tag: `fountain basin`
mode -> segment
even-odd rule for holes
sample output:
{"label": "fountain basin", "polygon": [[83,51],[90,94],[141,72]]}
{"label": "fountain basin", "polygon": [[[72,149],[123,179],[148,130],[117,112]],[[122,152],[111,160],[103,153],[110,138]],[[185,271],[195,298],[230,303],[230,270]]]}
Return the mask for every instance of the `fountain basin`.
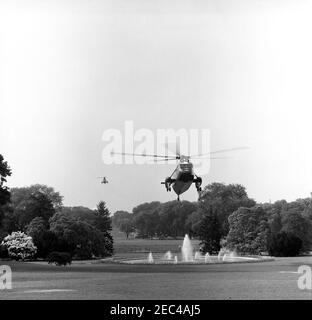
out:
{"label": "fountain basin", "polygon": [[219,258],[218,255],[213,255],[209,256],[209,260],[205,259],[205,256],[198,259],[194,259],[191,261],[183,261],[181,257],[176,255],[173,257],[178,257],[171,259],[163,259],[163,255],[153,254],[153,263],[146,258],[142,257],[142,254],[139,254],[137,258],[124,258],[122,257],[114,258],[109,262],[122,264],[141,265],[153,265],[151,264],[158,265],[205,265],[220,264],[241,263],[245,263],[266,262],[275,260],[271,257],[261,256],[238,256],[230,258],[222,259]]}
{"label": "fountain basin", "polygon": [[260,262],[270,261],[275,260],[270,257],[258,256],[238,256],[235,252],[225,249],[221,249],[218,255],[209,255],[209,253],[203,254],[198,251],[194,252],[194,249],[191,241],[188,235],[185,235],[181,249],[179,252],[174,252],[168,251],[165,253],[154,253],[150,251],[147,255],[139,253],[135,256],[130,258],[122,257],[116,258],[118,257],[113,258],[113,263],[132,264],[130,265],[143,264],[170,265],[172,264],[177,265],[200,265],[232,263],[237,263]]}

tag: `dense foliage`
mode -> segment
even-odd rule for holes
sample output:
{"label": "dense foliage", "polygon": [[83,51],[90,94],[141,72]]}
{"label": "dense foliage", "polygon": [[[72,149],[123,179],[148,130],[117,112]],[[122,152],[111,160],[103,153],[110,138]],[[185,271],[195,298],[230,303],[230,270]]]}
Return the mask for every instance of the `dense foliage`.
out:
{"label": "dense foliage", "polygon": [[22,232],[13,232],[13,233],[5,237],[2,242],[1,245],[7,249],[9,257],[10,257],[16,260],[22,260],[29,259],[33,258],[36,253],[37,249],[33,242],[31,237]]}
{"label": "dense foliage", "polygon": [[74,256],[85,259],[88,259],[94,257],[103,257],[112,255],[113,251],[113,240],[109,231],[104,229],[102,224],[101,230],[99,229],[88,221],[70,216],[63,212],[59,212],[50,219],[50,229],[57,237],[60,243],[59,247],[65,251],[70,253]]}
{"label": "dense foliage", "polygon": [[72,260],[72,258],[70,254],[66,252],[52,252],[48,255],[47,260],[49,264],[55,263],[57,266],[66,266],[67,264],[71,264]]}
{"label": "dense foliage", "polygon": [[199,210],[201,210],[203,218],[202,219],[199,228],[198,235],[201,240],[200,247],[202,253],[206,253],[213,254],[218,253],[221,248],[220,244],[221,238],[221,231],[220,224],[218,218],[217,212],[211,208],[213,207],[207,208],[203,205],[201,205]]}
{"label": "dense foliage", "polygon": [[[132,213],[124,211],[117,211],[112,218],[114,226],[127,235],[133,232],[137,237],[150,238],[170,238],[183,237],[186,233],[201,240],[201,251],[210,253],[216,252],[222,247],[245,254],[256,254],[273,252],[272,243],[289,242],[295,243],[294,247],[298,248],[298,238],[301,242],[300,248],[291,252],[297,254],[310,251],[312,246],[312,198],[300,199],[289,203],[283,200],[272,203],[258,204],[252,199],[248,197],[246,190],[242,185],[234,184],[213,183],[206,186],[202,191],[199,202],[177,201],[172,201],[164,203],[156,202],[144,203],[134,208]],[[274,255],[289,255],[283,248],[279,253],[278,249],[283,247],[279,245],[274,248]],[[287,242],[284,235],[275,237],[283,231],[287,236]],[[282,236],[284,240],[275,240]]]}
{"label": "dense foliage", "polygon": [[[73,257],[81,259],[96,257],[104,257],[112,255],[113,251],[113,239],[111,235],[112,226],[111,223],[110,213],[106,206],[105,202],[101,201],[94,210],[83,207],[64,207],[62,204],[62,196],[52,188],[45,185],[36,184],[28,187],[8,189],[3,186],[3,182],[5,182],[5,176],[3,176],[0,192],[0,199],[2,190],[7,203],[3,200],[0,212],[0,241],[3,241],[0,250],[1,257],[9,256],[16,259],[37,258],[46,258],[52,252],[66,252]],[[1,174],[6,175],[11,174],[6,163],[2,163]],[[11,197],[5,197],[9,193]]]}
{"label": "dense foliage", "polygon": [[276,234],[272,234],[269,238],[268,241],[268,251],[269,255],[274,256],[297,256],[300,252],[302,248],[302,240],[293,234],[282,231]]}
{"label": "dense foliage", "polygon": [[3,221],[7,212],[11,212],[10,205],[11,194],[9,189],[5,184],[7,181],[7,177],[11,176],[12,173],[10,168],[8,164],[4,159],[2,155],[0,153],[0,240],[7,234],[3,224]]}
{"label": "dense foliage", "polygon": [[252,199],[248,197],[245,187],[241,185],[237,184],[232,184],[226,185],[222,183],[213,183],[206,186],[201,193],[200,200],[211,207],[214,211],[218,212],[218,217],[220,224],[222,237],[224,237],[228,234],[229,230],[229,224],[228,217],[235,211],[239,208],[242,207],[250,208],[256,205],[256,202]]}
{"label": "dense foliage", "polygon": [[234,212],[229,216],[229,227],[230,229],[227,238],[227,248],[244,254],[248,253],[251,254],[260,254],[266,251],[267,239],[269,227],[267,219],[267,215],[265,211],[262,207],[254,207],[252,208],[240,208]]}
{"label": "dense foliage", "polygon": [[201,225],[203,219],[205,215],[203,208],[211,208],[213,212],[217,212],[218,226],[218,230],[223,238],[228,232],[228,216],[240,207],[251,207],[255,205],[255,201],[249,198],[244,187],[240,185],[234,184],[227,185],[219,183],[214,183],[205,187],[200,198],[200,202],[176,201],[171,201],[164,203],[156,202],[144,203],[139,205],[133,209],[132,213],[124,211],[117,211],[113,217],[113,222],[114,226],[127,235],[132,232],[136,231],[138,237],[146,238],[183,237],[186,233],[191,236],[204,237]]}

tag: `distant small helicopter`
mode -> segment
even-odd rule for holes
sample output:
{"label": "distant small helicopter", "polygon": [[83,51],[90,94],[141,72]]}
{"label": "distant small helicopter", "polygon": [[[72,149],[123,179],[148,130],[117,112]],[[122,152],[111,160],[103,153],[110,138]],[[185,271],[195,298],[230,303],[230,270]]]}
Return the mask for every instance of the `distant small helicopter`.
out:
{"label": "distant small helicopter", "polygon": [[97,177],[102,179],[101,184],[108,184],[108,181],[106,177]]}
{"label": "distant small helicopter", "polygon": [[250,149],[247,147],[239,147],[237,148],[225,149],[212,152],[204,154],[200,154],[191,156],[180,155],[180,150],[177,147],[175,156],[160,155],[152,154],[146,154],[118,153],[112,152],[111,154],[127,155],[134,156],[150,157],[154,158],[154,162],[167,161],[175,161],[179,160],[178,164],[176,168],[171,175],[165,179],[166,180],[160,183],[164,184],[167,191],[171,191],[171,186],[178,197],[177,200],[180,201],[180,195],[188,190],[193,182],[199,195],[202,190],[201,188],[202,182],[202,178],[198,176],[194,173],[193,165],[190,161],[190,159],[194,158],[201,159],[224,159],[227,157],[211,157],[212,154],[220,153],[237,150],[246,149]]}

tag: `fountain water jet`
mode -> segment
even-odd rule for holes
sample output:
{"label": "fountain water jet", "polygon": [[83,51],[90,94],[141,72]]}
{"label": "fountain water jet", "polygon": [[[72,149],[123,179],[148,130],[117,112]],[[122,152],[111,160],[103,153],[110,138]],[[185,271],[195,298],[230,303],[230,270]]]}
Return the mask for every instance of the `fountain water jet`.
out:
{"label": "fountain water jet", "polygon": [[203,255],[198,251],[196,251],[195,254],[194,258],[195,260],[199,260],[203,258]]}
{"label": "fountain water jet", "polygon": [[182,261],[185,262],[191,262],[194,260],[193,257],[193,247],[190,239],[188,235],[186,234],[183,241],[182,250],[181,248],[182,254]]}
{"label": "fountain water jet", "polygon": [[211,261],[209,253],[207,252],[205,256],[205,263],[210,263]]}
{"label": "fountain water jet", "polygon": [[164,258],[166,260],[172,260],[172,255],[171,251],[169,251],[165,253]]}
{"label": "fountain water jet", "polygon": [[147,258],[148,262],[149,263],[154,263],[154,259],[151,251],[148,256],[148,260]]}
{"label": "fountain water jet", "polygon": [[220,249],[220,250],[217,257],[218,259],[218,261],[222,261],[223,259],[222,258],[224,255],[225,254],[224,249]]}

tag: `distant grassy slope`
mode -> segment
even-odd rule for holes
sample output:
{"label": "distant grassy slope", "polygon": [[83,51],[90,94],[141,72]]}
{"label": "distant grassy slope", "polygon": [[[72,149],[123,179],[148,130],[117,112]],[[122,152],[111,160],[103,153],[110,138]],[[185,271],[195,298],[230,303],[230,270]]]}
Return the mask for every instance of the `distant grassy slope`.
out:
{"label": "distant grassy slope", "polygon": [[[178,253],[181,251],[181,247],[184,240],[161,240],[139,239],[133,239],[127,240],[124,234],[119,232],[118,230],[113,230],[112,234],[114,238],[114,248],[115,256],[120,256],[131,255],[137,253],[147,253],[151,251],[154,253],[165,253],[170,250],[173,253]],[[191,240],[195,250],[198,250],[199,246],[199,240]]]}

